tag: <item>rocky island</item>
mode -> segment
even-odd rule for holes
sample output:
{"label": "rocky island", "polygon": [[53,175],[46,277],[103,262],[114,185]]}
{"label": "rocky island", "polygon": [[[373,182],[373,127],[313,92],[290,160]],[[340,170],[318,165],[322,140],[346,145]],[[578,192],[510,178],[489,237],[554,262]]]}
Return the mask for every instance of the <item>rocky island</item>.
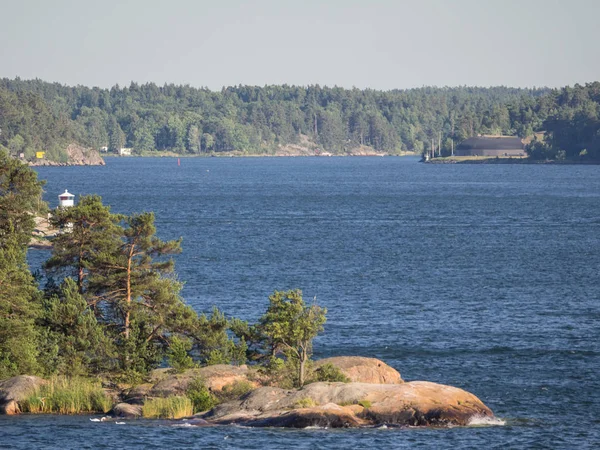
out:
{"label": "rocky island", "polygon": [[[171,369],[158,369],[153,372],[150,383],[120,390],[110,387],[105,388],[106,393],[114,402],[109,412],[111,418],[139,418],[143,416],[144,404],[153,399],[184,396],[193,380],[201,378],[209,390],[216,393],[226,391],[229,387],[243,383],[251,387],[247,392],[206,411],[180,418],[199,426],[236,424],[253,427],[283,427],[302,428],[314,426],[332,428],[386,426],[465,426],[482,419],[494,420],[494,413],[474,395],[458,388],[424,381],[405,382],[397,371],[380,360],[362,357],[337,357],[317,361],[317,365],[330,364],[337,368],[348,378],[349,382],[317,382],[308,384],[300,389],[285,389],[264,384],[259,373],[250,366],[215,365],[174,374]],[[0,382],[0,414],[19,414],[26,399],[47,381],[37,377],[22,375]]]}

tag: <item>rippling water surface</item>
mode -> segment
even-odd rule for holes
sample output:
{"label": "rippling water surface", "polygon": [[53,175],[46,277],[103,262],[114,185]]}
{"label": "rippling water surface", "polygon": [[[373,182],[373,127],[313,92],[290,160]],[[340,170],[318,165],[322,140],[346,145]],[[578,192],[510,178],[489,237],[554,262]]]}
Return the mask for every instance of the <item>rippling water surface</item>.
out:
{"label": "rippling water surface", "polygon": [[[197,311],[209,311],[214,304],[229,314],[253,321],[266,309],[268,295],[275,289],[299,288],[329,310],[325,333],[315,342],[315,356],[359,355],[379,357],[400,371],[405,380],[428,380],[458,386],[478,395],[507,425],[445,429],[329,430],[252,430],[233,427],[217,428],[174,427],[153,422],[93,423],[85,417],[34,417],[0,418],[0,436],[11,436],[11,447],[91,448],[101,445],[152,448],[252,448],[391,447],[592,448],[600,446],[600,166],[476,165],[424,165],[411,158],[374,158],[182,159],[179,167],[174,159],[110,159],[104,167],[38,168],[40,177],[48,180],[46,197],[53,207],[64,188],[76,194],[99,193],[115,212],[154,211],[159,235],[166,239],[184,236],[183,253],[177,257],[177,271],[186,284],[182,295]],[[29,254],[33,267],[47,255],[38,250]]]}

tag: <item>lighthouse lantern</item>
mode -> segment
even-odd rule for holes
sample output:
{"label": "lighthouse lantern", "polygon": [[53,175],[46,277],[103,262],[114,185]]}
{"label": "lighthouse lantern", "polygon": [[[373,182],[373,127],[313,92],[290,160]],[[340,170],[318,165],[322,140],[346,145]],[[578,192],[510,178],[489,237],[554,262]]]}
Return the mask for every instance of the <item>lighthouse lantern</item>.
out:
{"label": "lighthouse lantern", "polygon": [[69,190],[64,190],[66,191],[58,196],[59,200],[59,207],[70,207],[74,206],[74,200],[75,196],[72,194],[67,191]]}

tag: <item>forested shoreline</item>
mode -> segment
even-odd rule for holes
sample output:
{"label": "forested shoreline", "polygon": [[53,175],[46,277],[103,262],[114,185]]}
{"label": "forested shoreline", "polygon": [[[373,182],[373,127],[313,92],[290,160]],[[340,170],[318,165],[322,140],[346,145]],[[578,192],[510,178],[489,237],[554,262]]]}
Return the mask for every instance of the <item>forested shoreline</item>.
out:
{"label": "forested shoreline", "polygon": [[481,134],[508,135],[531,138],[537,133],[540,137],[529,144],[528,153],[533,159],[600,159],[600,82],[557,89],[540,88],[526,89],[503,87],[427,87],[405,90],[378,91],[315,86],[235,86],[216,91],[184,85],[131,84],[127,87],[91,88],[83,86],[71,87],[39,80],[4,79],[0,79],[0,143],[13,157],[23,153],[26,159],[33,160],[36,151],[46,151],[48,160],[65,160],[64,148],[72,142],[98,149],[105,147],[114,152],[123,147],[131,148],[134,155],[151,155],[161,151],[183,155],[218,155],[234,151],[242,155],[270,155],[287,146],[295,145],[307,148],[314,154],[345,155],[358,148],[366,148],[392,155],[407,151],[421,153],[433,143],[445,154],[464,139]]}

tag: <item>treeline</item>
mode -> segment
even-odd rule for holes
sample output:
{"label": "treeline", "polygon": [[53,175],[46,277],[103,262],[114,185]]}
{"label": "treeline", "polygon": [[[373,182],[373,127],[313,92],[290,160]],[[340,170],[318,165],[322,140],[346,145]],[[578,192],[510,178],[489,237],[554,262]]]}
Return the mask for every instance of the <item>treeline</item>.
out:
{"label": "treeline", "polygon": [[464,139],[480,134],[517,135],[524,138],[545,130],[550,138],[531,147],[533,155],[548,157],[573,157],[585,149],[587,157],[597,156],[595,134],[598,129],[598,83],[559,89],[474,88],[470,87],[444,88],[427,87],[418,89],[385,91],[333,88],[316,86],[241,86],[224,88],[219,92],[172,84],[160,87],[152,83],[107,89],[65,86],[39,80],[1,79],[0,84],[0,143],[12,153],[25,150],[28,155],[33,151],[71,140],[99,149],[105,146],[114,151],[122,147],[131,147],[135,154],[150,154],[154,151],[171,151],[181,154],[210,154],[233,151],[250,154],[271,154],[281,145],[308,143],[318,151],[343,154],[363,145],[393,155],[403,151],[421,152],[433,143],[445,152]]}
{"label": "treeline", "polygon": [[[99,376],[135,383],[140,382],[154,368],[168,366],[178,370],[213,364],[244,364],[247,360],[260,366],[264,374],[276,381],[283,376],[290,385],[304,385],[306,369],[312,352],[312,340],[324,327],[326,310],[316,305],[305,306],[300,291],[276,292],[269,297],[269,307],[258,323],[251,325],[239,319],[228,318],[215,307],[210,314],[197,314],[180,296],[181,285],[174,272],[174,264],[170,256],[180,251],[180,240],[163,241],[156,236],[153,214],[148,212],[128,216],[112,213],[98,196],[83,196],[75,207],[54,209],[51,224],[59,232],[52,240],[52,254],[43,267],[43,277],[33,277],[26,262],[27,247],[35,227],[34,216],[46,213],[46,206],[41,200],[42,184],[33,170],[0,148],[0,379],[21,374],[40,375]],[[341,376],[330,371],[320,377],[328,379]]]}
{"label": "treeline", "polygon": [[[2,79],[0,89],[20,98],[28,94],[46,104],[50,112],[46,128],[59,121],[67,123],[68,134],[84,144],[97,148],[106,146],[113,150],[123,147],[130,147],[139,154],[160,150],[197,154],[237,150],[248,153],[271,153],[280,145],[299,143],[303,135],[322,150],[340,154],[362,145],[390,153],[406,150],[420,152],[442,133],[444,145],[450,147],[449,138],[457,142],[479,133],[527,135],[541,126],[542,117],[531,112],[536,108],[536,99],[546,93],[547,89],[477,88],[429,88],[388,91],[365,90],[321,87],[273,86],[258,87],[242,86],[225,88],[219,92],[185,86],[148,84],[106,89],[64,86],[36,80],[25,81]],[[10,142],[19,132],[27,144],[34,139],[28,136],[31,130],[20,130],[19,126],[0,124],[5,131],[0,142],[11,149]]]}
{"label": "treeline", "polygon": [[545,117],[541,128],[546,132],[542,139],[536,139],[527,146],[528,155],[534,159],[548,159],[589,160],[596,161],[600,160],[600,82],[593,82],[584,86],[578,85],[555,90],[539,100],[540,105],[535,109],[534,113]]}

